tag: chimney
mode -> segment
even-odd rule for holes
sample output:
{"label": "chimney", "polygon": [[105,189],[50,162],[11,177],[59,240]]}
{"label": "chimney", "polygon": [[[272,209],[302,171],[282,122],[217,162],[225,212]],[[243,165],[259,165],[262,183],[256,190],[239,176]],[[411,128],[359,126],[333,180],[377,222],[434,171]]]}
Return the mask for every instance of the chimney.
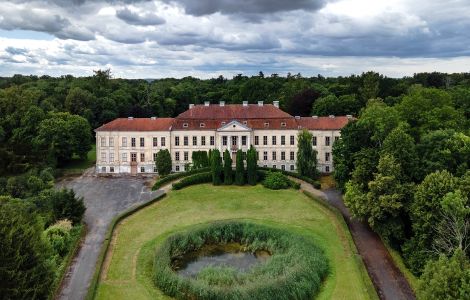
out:
{"label": "chimney", "polygon": [[189,109],[193,108],[194,106],[194,104],[192,103],[190,104],[189,105]]}
{"label": "chimney", "polygon": [[158,118],[154,116],[153,117],[152,115],[151,120],[156,120]]}
{"label": "chimney", "polygon": [[131,116],[127,118],[129,119],[127,120],[131,120],[135,119]]}
{"label": "chimney", "polygon": [[220,101],[219,104],[221,107],[225,106],[225,101]]}
{"label": "chimney", "polygon": [[263,101],[258,101],[258,106],[263,106]]}
{"label": "chimney", "polygon": [[349,119],[352,119],[352,115],[347,115],[345,116]]}
{"label": "chimney", "polygon": [[244,107],[248,106],[248,101],[243,101],[242,103]]}
{"label": "chimney", "polygon": [[329,118],[335,118],[335,116],[333,115],[329,115]]}
{"label": "chimney", "polygon": [[208,101],[204,101],[204,106],[209,106],[210,104],[210,102]]}
{"label": "chimney", "polygon": [[315,115],[311,117],[314,119],[318,119],[318,116]]}
{"label": "chimney", "polygon": [[273,101],[273,105],[277,108],[279,108],[279,101]]}

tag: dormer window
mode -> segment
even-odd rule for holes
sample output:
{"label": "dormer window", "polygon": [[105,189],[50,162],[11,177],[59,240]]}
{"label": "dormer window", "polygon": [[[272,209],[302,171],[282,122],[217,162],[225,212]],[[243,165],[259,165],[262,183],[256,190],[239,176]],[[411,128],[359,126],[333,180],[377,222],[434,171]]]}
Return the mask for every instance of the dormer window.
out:
{"label": "dormer window", "polygon": [[281,127],[286,127],[286,123],[285,122],[281,122]]}
{"label": "dormer window", "polygon": [[269,122],[265,122],[264,125],[265,128],[269,127]]}
{"label": "dormer window", "polygon": [[200,128],[204,128],[205,127],[205,123],[200,123]]}
{"label": "dormer window", "polygon": [[222,121],[224,122],[221,122],[222,126],[226,125],[226,122]]}
{"label": "dormer window", "polygon": [[243,124],[246,125],[247,125],[247,121],[243,121]]}
{"label": "dormer window", "polygon": [[183,123],[183,128],[187,128],[188,127],[188,123]]}

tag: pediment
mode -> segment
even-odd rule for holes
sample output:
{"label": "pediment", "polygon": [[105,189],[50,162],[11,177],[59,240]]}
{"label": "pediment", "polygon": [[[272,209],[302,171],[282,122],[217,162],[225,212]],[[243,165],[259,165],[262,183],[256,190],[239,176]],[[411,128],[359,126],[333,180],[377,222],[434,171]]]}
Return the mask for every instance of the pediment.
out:
{"label": "pediment", "polygon": [[230,122],[217,129],[217,131],[251,131],[251,128],[237,121],[234,120]]}

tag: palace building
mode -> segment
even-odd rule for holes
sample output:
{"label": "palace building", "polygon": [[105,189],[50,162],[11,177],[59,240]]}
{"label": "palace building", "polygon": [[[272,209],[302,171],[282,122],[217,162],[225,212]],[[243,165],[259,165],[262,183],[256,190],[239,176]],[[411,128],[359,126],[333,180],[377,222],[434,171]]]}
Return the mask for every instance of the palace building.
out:
{"label": "palace building", "polygon": [[97,173],[128,173],[134,175],[142,173],[156,173],[155,161],[159,149],[169,149],[172,159],[172,168],[174,172],[184,171],[191,162],[192,152],[218,148],[222,153],[228,148],[235,162],[235,155],[238,149],[246,152],[252,144],[258,153],[258,165],[292,171],[296,170],[297,135],[300,130],[307,129],[313,134],[312,146],[317,152],[318,166],[319,172],[328,173],[333,172],[332,145],[340,136],[340,130],[351,120],[353,116],[305,117],[292,116],[279,108],[279,102],[275,101],[271,104],[264,104],[261,100],[256,104],[249,104],[245,101],[241,104],[226,104],[222,101],[218,104],[210,104],[209,102],[199,105],[190,104],[189,109],[174,118],[118,118],[96,129],[96,148],[97,154],[96,169]]}

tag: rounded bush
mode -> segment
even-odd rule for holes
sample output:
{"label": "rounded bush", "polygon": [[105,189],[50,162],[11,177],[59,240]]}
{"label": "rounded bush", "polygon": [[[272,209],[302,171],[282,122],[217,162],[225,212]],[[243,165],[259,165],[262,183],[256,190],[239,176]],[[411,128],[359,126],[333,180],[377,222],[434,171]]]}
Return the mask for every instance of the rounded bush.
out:
{"label": "rounded bush", "polygon": [[286,189],[290,187],[290,181],[287,176],[283,174],[280,172],[268,172],[265,178],[262,183],[264,187],[275,190],[282,189]]}
{"label": "rounded bush", "polygon": [[[328,271],[328,262],[322,250],[311,240],[287,230],[276,227],[236,221],[220,221],[198,226],[182,233],[174,234],[166,239],[156,252],[154,260],[153,272],[155,285],[167,295],[179,299],[311,299],[318,291]],[[196,251],[205,245],[224,244],[234,242],[241,243],[248,251],[267,250],[272,256],[264,263],[255,265],[245,273],[229,267],[216,267],[210,266],[203,269],[194,277],[186,277],[178,275],[173,268],[173,262],[182,258],[185,253]]]}

